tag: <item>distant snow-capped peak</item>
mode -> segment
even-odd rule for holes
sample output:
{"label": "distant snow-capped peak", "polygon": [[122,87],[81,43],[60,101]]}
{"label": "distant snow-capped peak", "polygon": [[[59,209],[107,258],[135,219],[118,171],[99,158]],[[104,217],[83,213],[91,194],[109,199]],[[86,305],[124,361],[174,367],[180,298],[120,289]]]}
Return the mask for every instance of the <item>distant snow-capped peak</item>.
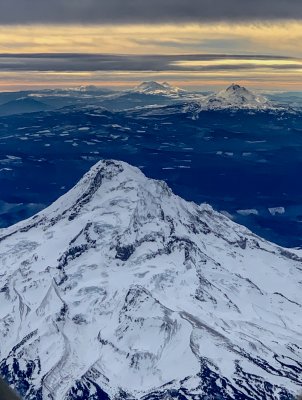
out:
{"label": "distant snow-capped peak", "polygon": [[275,108],[264,96],[256,94],[242,86],[234,83],[227,88],[217,93],[207,96],[201,104],[201,108],[214,109],[236,108],[243,109],[264,109]]}
{"label": "distant snow-capped peak", "polygon": [[173,97],[176,97],[180,95],[185,93],[185,90],[175,87],[171,85],[167,82],[160,83],[153,81],[146,81],[135,87],[132,91],[138,93],[148,94],[153,95],[161,95]]}

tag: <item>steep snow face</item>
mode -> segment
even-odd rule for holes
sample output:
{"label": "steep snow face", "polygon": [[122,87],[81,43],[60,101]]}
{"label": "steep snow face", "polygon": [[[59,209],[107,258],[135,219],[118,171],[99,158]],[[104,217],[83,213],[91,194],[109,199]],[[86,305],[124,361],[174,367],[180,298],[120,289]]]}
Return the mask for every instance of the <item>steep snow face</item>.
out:
{"label": "steep snow face", "polygon": [[274,108],[272,104],[263,96],[257,95],[252,92],[241,86],[236,84],[232,84],[228,88],[217,93],[212,95],[208,96],[202,104],[202,108],[213,109],[237,108],[252,109],[265,109]]}
{"label": "steep snow face", "polygon": [[171,86],[170,84],[166,82],[160,83],[153,81],[147,81],[142,83],[133,89],[134,92],[147,94],[152,95],[162,95],[172,97],[178,97],[187,93],[183,90],[179,88]]}
{"label": "steep snow face", "polygon": [[298,251],[288,251],[263,240],[206,205],[199,206],[175,196],[164,182],[147,179],[141,171],[122,162],[102,161],[93,167],[74,188],[41,213],[26,221],[0,231],[0,373],[22,393],[24,399],[188,399],[288,399],[302,386],[302,300],[302,254]]}

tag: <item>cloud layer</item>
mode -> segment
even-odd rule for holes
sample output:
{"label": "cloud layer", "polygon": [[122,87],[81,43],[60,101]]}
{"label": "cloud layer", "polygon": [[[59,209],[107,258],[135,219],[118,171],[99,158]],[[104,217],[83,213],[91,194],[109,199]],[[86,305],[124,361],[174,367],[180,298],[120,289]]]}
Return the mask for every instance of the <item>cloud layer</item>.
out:
{"label": "cloud layer", "polygon": [[251,20],[302,19],[302,0],[296,0],[54,0],[50,1],[38,0],[1,0],[0,24],[47,23],[85,23],[89,24],[98,23],[139,23],[192,22],[234,20]]}
{"label": "cloud layer", "polygon": [[265,68],[272,69],[298,69],[302,68],[302,60],[289,57],[262,55],[241,55],[207,54],[167,55],[127,55],[105,54],[64,54],[60,53],[54,54],[49,53],[47,54],[0,54],[0,71],[51,71],[62,72],[66,71],[75,72],[88,71],[92,72],[97,71],[152,71],[156,72],[169,71],[215,71],[247,69]]}

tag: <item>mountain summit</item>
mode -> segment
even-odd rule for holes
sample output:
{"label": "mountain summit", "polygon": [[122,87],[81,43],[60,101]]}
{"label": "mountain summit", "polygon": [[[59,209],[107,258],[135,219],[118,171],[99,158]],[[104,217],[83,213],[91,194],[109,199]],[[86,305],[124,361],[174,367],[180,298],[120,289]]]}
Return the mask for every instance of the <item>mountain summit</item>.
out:
{"label": "mountain summit", "polygon": [[166,82],[160,83],[153,81],[146,81],[137,86],[133,89],[133,92],[146,94],[153,95],[162,95],[172,97],[178,97],[185,94],[185,90],[172,86],[168,83]]}
{"label": "mountain summit", "polygon": [[206,98],[203,105],[205,108],[214,109],[236,108],[251,109],[266,109],[273,108],[273,106],[264,96],[258,95],[239,85],[234,83],[228,87],[228,88],[207,97]]}
{"label": "mountain summit", "polygon": [[163,399],[291,399],[302,385],[301,340],[302,318],[302,252],[284,249],[263,240],[206,205],[199,206],[175,196],[164,182],[146,178],[141,171],[122,162],[102,160],[90,170],[77,185],[48,208],[26,221],[0,231],[0,374],[20,392],[25,400],[42,399],[132,399],[154,400]]}

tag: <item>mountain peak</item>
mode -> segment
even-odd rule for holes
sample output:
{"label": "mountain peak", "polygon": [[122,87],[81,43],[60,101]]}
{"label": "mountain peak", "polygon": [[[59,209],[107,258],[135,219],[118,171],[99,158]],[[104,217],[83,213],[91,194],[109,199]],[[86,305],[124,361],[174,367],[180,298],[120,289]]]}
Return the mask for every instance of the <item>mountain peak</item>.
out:
{"label": "mountain peak", "polygon": [[[83,213],[87,212],[87,206],[93,207],[96,202],[103,185],[110,184],[116,189],[122,181],[133,179],[137,181],[143,176],[140,170],[121,161],[109,160],[102,160],[93,166],[73,188],[61,197],[50,206],[31,219],[33,227],[42,224],[48,226],[60,220],[72,220]],[[14,226],[7,230],[15,230]],[[29,226],[27,220],[26,225]]]}
{"label": "mountain peak", "polygon": [[77,88],[74,89],[77,90],[81,92],[95,92],[99,90],[99,88],[97,86],[93,85],[83,85]]}
{"label": "mountain peak", "polygon": [[171,97],[179,97],[180,95],[185,93],[185,91],[179,88],[175,87],[171,85],[167,82],[160,83],[155,81],[147,81],[143,82],[134,88],[133,91],[139,93],[153,95],[159,95]]}
{"label": "mountain peak", "polygon": [[243,87],[238,84],[233,83],[225,90],[228,91],[235,91],[241,89],[242,89],[246,90],[247,89]]}
{"label": "mountain peak", "polygon": [[148,90],[163,89],[164,87],[165,86],[155,81],[145,81],[143,82],[134,88],[134,90]]}
{"label": "mountain peak", "polygon": [[272,104],[264,97],[260,95],[256,94],[242,86],[235,83],[233,83],[228,87],[215,94],[209,95],[202,104],[202,108],[215,109],[251,109],[262,110],[267,109],[274,108]]}
{"label": "mountain peak", "polygon": [[19,390],[23,399],[46,398],[57,400],[76,398],[102,398],[107,399],[127,398],[162,399],[170,394],[174,398],[185,393],[187,398],[211,396],[228,400],[243,398],[263,398],[265,392],[266,399],[288,398],[302,386],[300,335],[302,325],[301,308],[301,252],[283,249],[258,237],[208,206],[191,203],[173,194],[165,182],[149,179],[137,168],[120,161],[105,160],[98,163],[81,179],[77,185],[48,208],[28,220],[0,231],[0,298],[1,302],[0,325],[0,374]]}

